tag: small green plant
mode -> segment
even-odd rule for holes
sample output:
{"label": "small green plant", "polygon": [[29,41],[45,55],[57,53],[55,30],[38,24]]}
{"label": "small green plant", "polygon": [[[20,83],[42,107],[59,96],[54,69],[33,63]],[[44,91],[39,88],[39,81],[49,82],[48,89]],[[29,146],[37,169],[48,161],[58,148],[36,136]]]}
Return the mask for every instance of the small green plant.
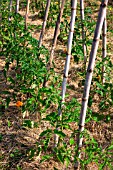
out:
{"label": "small green plant", "polygon": [[[13,101],[21,114],[22,122],[21,126],[27,129],[34,128],[42,128],[36,143],[33,147],[27,150],[27,156],[31,162],[36,155],[40,159],[40,163],[53,159],[65,164],[67,168],[73,159],[77,160],[77,156],[75,156],[75,151],[77,151],[76,136],[78,132],[77,129],[79,118],[80,109],[81,105],[76,98],[66,98],[66,102],[63,103],[62,112],[62,117],[60,118],[58,114],[58,108],[61,107],[61,99],[60,95],[61,91],[61,78],[56,74],[52,67],[48,72],[46,67],[49,59],[49,51],[43,46],[38,49],[39,41],[32,37],[31,31],[33,31],[34,26],[29,26],[26,32],[25,27],[24,18],[19,14],[9,13],[7,9],[7,1],[0,7],[2,12],[2,19],[0,25],[0,56],[4,57],[5,63],[4,72],[5,82],[9,84],[9,89],[1,93],[5,96],[5,99],[0,98],[0,116],[4,115],[4,110],[8,108],[11,101]],[[106,81],[104,86],[101,81],[101,68],[104,61],[97,60],[93,81],[91,85],[91,90],[88,105],[88,110],[86,118],[86,126],[90,123],[94,121],[99,124],[102,120],[106,123],[110,121],[111,117],[108,110],[113,106],[113,86],[109,79],[110,72],[113,65],[109,57],[106,57],[106,67],[108,68],[106,72]],[[112,154],[113,146],[112,142],[104,149],[92,135],[89,135],[88,131],[84,130],[81,136],[85,136],[84,143],[84,148],[81,150],[83,154],[80,160],[81,164],[81,169],[85,169],[88,164],[95,162],[98,166],[100,170],[106,166],[112,168]],[[81,26],[80,21],[77,17],[76,21],[72,52],[73,57],[74,55],[74,64],[79,64],[79,62],[83,61],[83,55],[81,35]],[[65,20],[61,22],[59,40],[65,45],[67,41],[69,29],[70,9],[68,7],[70,6],[69,1],[65,6],[63,18]],[[87,16],[84,23],[86,34],[86,38],[85,40],[87,48],[89,49],[92,42],[92,35],[94,28],[95,21],[91,19],[92,12],[90,7],[86,7],[85,13]],[[56,25],[55,23],[59,9],[59,1],[51,2],[48,27]],[[42,18],[45,9],[46,1],[37,1],[37,3],[33,3],[31,6],[36,8],[40,11],[38,15]],[[98,107],[100,112],[106,111],[107,115],[95,113],[92,108],[94,101],[94,95],[99,97]],[[11,160],[17,160],[22,157],[22,153],[18,149],[11,151],[9,156]],[[86,70],[82,68],[82,73],[80,72],[74,73],[82,79],[80,86],[84,86],[84,79]],[[54,147],[54,136],[58,134],[59,140],[57,147]],[[12,122],[8,117],[7,122],[7,126],[10,128],[14,127]],[[45,76],[48,82],[47,87],[43,87]],[[1,133],[0,138],[0,143],[5,138]],[[15,166],[18,170],[22,169],[20,164]],[[9,21],[8,19],[10,14],[11,20]],[[25,117],[28,112],[28,118]],[[31,117],[35,116],[35,120]],[[67,87],[68,91],[69,87]]]}

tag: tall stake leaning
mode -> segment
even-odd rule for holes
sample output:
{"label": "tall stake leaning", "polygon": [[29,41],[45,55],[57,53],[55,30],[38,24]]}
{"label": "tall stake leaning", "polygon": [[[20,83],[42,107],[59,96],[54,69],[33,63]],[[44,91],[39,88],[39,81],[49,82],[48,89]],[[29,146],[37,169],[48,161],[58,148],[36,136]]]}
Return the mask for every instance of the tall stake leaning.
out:
{"label": "tall stake leaning", "polygon": [[[103,27],[102,27],[102,60],[103,60],[103,66],[102,66],[102,82],[104,84],[105,83],[105,61],[104,60],[106,58],[107,55],[107,51],[106,51],[107,37],[106,37],[106,33],[107,33],[107,20],[106,20],[106,14],[105,14],[104,23],[103,23]],[[105,12],[106,13],[106,12]]]}
{"label": "tall stake leaning", "polygon": [[[60,24],[63,13],[65,2],[65,0],[62,0],[62,2],[59,14],[57,20],[55,29],[54,34],[53,42],[50,54],[49,63],[47,65],[47,70],[49,71],[52,65],[54,54],[54,50],[56,46],[58,35],[60,27]],[[47,82],[46,77],[45,77],[43,85],[43,87],[45,87]]]}
{"label": "tall stake leaning", "polygon": [[85,36],[84,23],[84,0],[80,0],[80,14],[81,18],[82,30],[82,42],[83,40],[82,44],[83,48],[84,60],[84,64],[86,64],[87,56],[86,49]]}
{"label": "tall stake leaning", "polygon": [[25,28],[27,31],[27,22],[28,18],[29,8],[30,0],[27,0],[26,12],[25,19]]}
{"label": "tall stake leaning", "polygon": [[[61,96],[62,98],[61,105],[58,111],[58,115],[60,116],[60,119],[62,119],[62,110],[61,112],[62,106],[65,100],[66,86],[68,76],[70,61],[71,56],[71,52],[72,44],[73,36],[75,21],[76,14],[77,0],[72,0],[71,15],[70,30],[68,38],[67,51],[66,63],[65,64],[64,74],[62,86],[62,91]],[[55,146],[57,146],[58,142],[58,137],[59,139],[58,135],[55,135]]]}
{"label": "tall stake leaning", "polygon": [[[109,0],[102,0],[102,4],[101,2],[99,13],[97,22],[95,32],[93,41],[91,50],[90,55],[89,62],[87,70],[86,79],[84,87],[83,97],[82,100],[82,104],[80,116],[79,127],[79,132],[77,144],[78,144],[78,153],[79,151],[82,146],[82,144],[83,138],[80,137],[81,133],[84,129],[85,120],[86,116],[87,106],[89,95],[90,88],[92,77],[94,67],[97,51],[98,48],[100,35],[102,28],[106,13],[106,9],[108,1]],[[78,161],[75,165],[75,169],[78,165]],[[77,153],[77,156],[80,157],[80,155],[81,154]]]}
{"label": "tall stake leaning", "polygon": [[65,0],[62,0],[62,2],[59,15],[58,16],[55,29],[54,34],[53,42],[51,51],[50,56],[50,67],[52,64],[54,54],[54,50],[56,46],[58,35],[60,27],[60,24],[63,13],[65,2]]}
{"label": "tall stake leaning", "polygon": [[47,0],[45,13],[44,18],[43,25],[42,26],[42,30],[40,34],[39,43],[39,47],[41,47],[42,43],[43,36],[45,32],[45,29],[48,16],[49,9],[51,0]]}

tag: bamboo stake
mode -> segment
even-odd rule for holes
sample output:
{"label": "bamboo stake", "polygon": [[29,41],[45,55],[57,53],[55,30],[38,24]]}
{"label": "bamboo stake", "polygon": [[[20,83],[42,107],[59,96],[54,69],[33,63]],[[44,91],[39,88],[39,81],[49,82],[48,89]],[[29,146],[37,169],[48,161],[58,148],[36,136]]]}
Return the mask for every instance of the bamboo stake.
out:
{"label": "bamboo stake", "polygon": [[25,28],[27,31],[27,22],[28,18],[29,8],[30,0],[27,0],[26,12],[25,19]]}
{"label": "bamboo stake", "polygon": [[61,7],[61,0],[58,0],[59,4],[59,10]]}
{"label": "bamboo stake", "polygon": [[18,13],[19,9],[19,0],[16,0],[16,13]]}
{"label": "bamboo stake", "polygon": [[[54,34],[53,42],[50,54],[49,63],[47,65],[47,70],[49,71],[52,65],[52,63],[54,55],[54,50],[56,46],[57,42],[58,35],[60,27],[60,24],[63,13],[65,2],[65,0],[62,0],[62,2],[59,15],[58,16],[55,29]],[[45,87],[47,82],[46,77],[45,77],[43,85],[43,87]]]}
{"label": "bamboo stake", "polygon": [[[86,79],[84,89],[82,101],[82,105],[81,109],[79,125],[79,131],[77,145],[78,143],[78,150],[77,155],[80,159],[80,155],[79,153],[80,149],[82,146],[82,144],[83,138],[80,137],[82,131],[83,133],[85,121],[86,115],[87,106],[89,95],[90,88],[92,77],[94,67],[97,51],[98,48],[100,35],[102,28],[106,13],[106,9],[108,1],[109,0],[102,0],[102,4],[101,2],[99,13],[97,22],[95,32],[93,41],[91,50],[90,55],[89,62],[87,70]],[[78,168],[79,164],[79,162],[76,162],[75,164],[75,168]]]}
{"label": "bamboo stake", "polygon": [[86,64],[87,56],[86,49],[85,36],[84,23],[84,0],[80,0],[80,13],[81,17],[82,31],[82,40],[83,40],[82,44],[83,48],[84,60],[84,64]]}
{"label": "bamboo stake", "polygon": [[[62,119],[62,111],[61,111],[63,104],[65,100],[66,86],[68,75],[70,62],[71,54],[72,43],[74,30],[75,20],[76,14],[77,0],[72,0],[71,15],[70,30],[68,38],[67,51],[66,63],[65,64],[64,74],[62,86],[62,91],[61,96],[62,98],[61,105],[58,111],[58,115],[60,116],[60,119]],[[55,135],[55,147],[57,146],[59,137],[57,136],[59,135]]]}
{"label": "bamboo stake", "polygon": [[[12,12],[12,0],[10,0],[9,9],[10,12]],[[10,21],[11,20],[11,16],[10,15],[8,20]]]}
{"label": "bamboo stake", "polygon": [[[106,15],[105,13],[104,24],[103,22],[102,33],[102,60],[104,61],[104,59],[105,59],[107,54],[106,47],[107,37],[106,36],[107,30],[107,26]],[[102,81],[103,85],[105,82],[105,64],[104,66],[105,62],[104,63],[103,61],[102,72]]]}
{"label": "bamboo stake", "polygon": [[39,40],[39,47],[41,47],[42,43],[43,36],[45,32],[45,29],[48,15],[50,4],[51,0],[47,0],[46,8],[44,17],[43,26],[42,24],[42,29]]}
{"label": "bamboo stake", "polygon": [[55,29],[54,34],[53,42],[51,51],[50,56],[50,67],[52,64],[53,59],[54,55],[54,50],[56,46],[58,35],[60,27],[60,24],[63,13],[65,2],[65,0],[62,0],[62,2],[59,15],[58,16]]}
{"label": "bamboo stake", "polygon": [[12,12],[12,0],[10,0],[9,9],[10,12]]}

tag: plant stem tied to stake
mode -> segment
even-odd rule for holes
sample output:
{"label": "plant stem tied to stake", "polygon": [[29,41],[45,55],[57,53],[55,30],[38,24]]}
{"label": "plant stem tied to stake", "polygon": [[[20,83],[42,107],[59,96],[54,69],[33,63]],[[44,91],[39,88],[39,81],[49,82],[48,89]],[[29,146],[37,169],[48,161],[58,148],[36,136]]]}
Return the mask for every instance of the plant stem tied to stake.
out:
{"label": "plant stem tied to stake", "polygon": [[[99,43],[99,40],[101,32],[105,17],[106,13],[106,9],[108,1],[109,0],[102,0],[102,4],[101,2],[99,13],[97,22],[95,32],[93,41],[91,50],[90,55],[89,62],[87,70],[86,79],[84,89],[82,101],[81,113],[80,114],[79,128],[78,141],[77,140],[78,146],[78,150],[77,155],[80,159],[80,156],[79,151],[82,146],[83,137],[82,139],[81,136],[81,132],[83,132],[84,128],[85,121],[86,115],[87,106],[89,95],[90,88],[92,77],[95,61],[98,47]],[[76,162],[75,164],[75,168],[78,167],[79,163],[80,162]]]}
{"label": "plant stem tied to stake", "polygon": [[[62,111],[61,111],[63,104],[65,100],[66,86],[68,76],[70,61],[71,53],[72,43],[74,30],[75,20],[76,14],[77,0],[72,0],[71,16],[70,29],[68,40],[67,51],[66,63],[65,64],[64,74],[62,86],[62,92],[61,96],[62,98],[61,105],[58,111],[58,115],[60,116],[60,121],[62,118]],[[55,135],[55,147],[57,146],[58,142],[58,135]]]}
{"label": "plant stem tied to stake", "polygon": [[41,30],[39,41],[39,47],[41,47],[42,43],[43,36],[45,32],[45,29],[48,16],[49,9],[51,0],[47,0],[46,8],[45,12],[44,19],[42,27],[42,32]]}

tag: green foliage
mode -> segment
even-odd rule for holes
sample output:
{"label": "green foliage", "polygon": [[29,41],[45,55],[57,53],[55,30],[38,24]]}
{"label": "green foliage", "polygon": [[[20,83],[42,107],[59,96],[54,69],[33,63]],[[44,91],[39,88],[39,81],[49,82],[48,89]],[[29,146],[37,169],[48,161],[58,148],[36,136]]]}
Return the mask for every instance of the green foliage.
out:
{"label": "green foliage", "polygon": [[0,143],[2,140],[2,134],[0,134]]}
{"label": "green foliage", "polygon": [[[58,107],[61,108],[61,99],[60,94],[61,80],[59,76],[55,74],[54,70],[52,69],[48,72],[46,68],[49,57],[49,51],[43,46],[38,49],[38,41],[32,36],[31,32],[34,27],[29,26],[26,32],[25,27],[24,18],[19,14],[9,13],[7,9],[7,2],[3,3],[3,0],[1,7],[2,15],[2,19],[0,25],[0,56],[4,56],[5,60],[4,76],[9,85],[9,91],[3,91],[2,94],[6,96],[5,101],[0,98],[0,115],[3,115],[3,110],[8,108],[13,96],[15,104],[18,100],[22,101],[23,105],[19,110],[23,115],[22,126],[29,128],[39,128],[40,124],[50,124],[42,130],[37,141],[36,146],[28,150],[28,156],[30,160],[37,156],[41,157],[40,163],[54,158],[64,164],[65,162],[67,167],[74,157],[77,148],[75,135],[79,132],[73,127],[73,123],[78,124],[81,104],[74,98],[70,99],[66,99],[68,102],[63,103],[62,112],[62,120],[58,115]],[[88,102],[88,113],[86,116],[86,123],[93,121],[99,122],[102,121],[108,122],[112,119],[108,109],[113,106],[113,85],[109,80],[109,76],[111,71],[112,63],[109,56],[103,61],[97,60],[96,64],[95,75],[93,79],[90,96]],[[85,143],[84,141],[85,148],[83,148],[84,157],[80,159],[81,167],[85,168],[85,166],[91,162],[96,162],[101,170],[106,166],[104,165],[112,166],[111,163],[113,144],[111,144],[103,150],[102,148],[94,138],[89,136],[85,130],[80,136],[85,136]],[[75,65],[83,61],[83,55],[81,35],[81,29],[82,25],[79,18],[76,18],[74,40],[73,38],[72,54],[74,58]],[[69,30],[70,6],[69,1],[65,6],[63,17],[63,21],[61,22],[59,40],[65,45],[67,42]],[[94,30],[95,21],[91,19],[92,12],[90,7],[87,7],[85,11],[86,16],[84,23],[86,35],[87,35],[85,41],[87,48],[91,48],[92,41],[91,37]],[[52,1],[47,26],[52,27],[54,26],[58,15],[59,7],[59,1]],[[38,16],[42,18],[44,16],[46,1],[37,1],[37,3],[32,3],[30,10],[40,10]],[[106,111],[109,113],[106,115],[95,113],[92,109],[94,101],[94,95],[97,95],[100,99],[98,105],[100,111]],[[104,62],[107,69],[106,74],[106,83],[103,85],[101,81],[101,69]],[[10,158],[15,160],[19,159],[22,155],[19,150],[15,150],[10,153]],[[59,135],[59,142],[57,147],[53,148],[53,139],[55,135]],[[82,86],[84,83],[84,77],[87,70],[82,70],[82,73],[77,73],[82,80]],[[12,128],[12,122],[7,118],[7,124],[8,128]],[[45,76],[48,82],[48,87],[43,87]],[[30,118],[36,114],[41,118],[37,118],[35,121]],[[24,115],[28,112],[31,117],[27,119],[24,119]],[[13,72],[14,70],[14,75],[11,74],[11,65],[14,65]],[[3,138],[2,134],[0,134],[0,143]],[[17,165],[17,169],[19,170],[22,168]],[[8,20],[9,16],[12,17],[10,21]],[[27,2],[23,2],[24,7]],[[13,92],[10,92],[11,88]]]}
{"label": "green foliage", "polygon": [[15,161],[19,159],[20,156],[21,158],[22,154],[18,149],[13,150],[10,154],[10,158],[15,160]]}

